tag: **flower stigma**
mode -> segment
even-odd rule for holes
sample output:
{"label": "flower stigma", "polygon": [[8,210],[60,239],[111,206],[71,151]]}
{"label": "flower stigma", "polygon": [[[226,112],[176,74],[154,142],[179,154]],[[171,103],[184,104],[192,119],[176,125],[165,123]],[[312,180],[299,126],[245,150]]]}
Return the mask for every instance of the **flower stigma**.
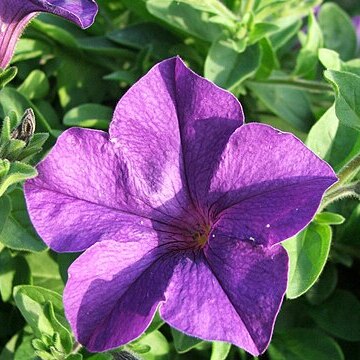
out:
{"label": "flower stigma", "polygon": [[195,241],[196,248],[201,249],[205,246],[208,240],[211,229],[211,227],[210,225],[206,225],[202,227],[194,233],[193,238]]}

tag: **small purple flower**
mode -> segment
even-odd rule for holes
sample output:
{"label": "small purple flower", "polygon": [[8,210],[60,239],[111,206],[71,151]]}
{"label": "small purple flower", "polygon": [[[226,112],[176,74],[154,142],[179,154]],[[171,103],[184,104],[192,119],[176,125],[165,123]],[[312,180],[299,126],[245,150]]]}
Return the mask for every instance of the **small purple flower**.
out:
{"label": "small purple flower", "polygon": [[39,176],[25,185],[28,208],[34,225],[42,238],[54,251],[69,252],[86,250],[71,266],[64,294],[65,312],[77,339],[91,351],[102,351],[122,345],[139,337],[150,324],[157,309],[167,323],[186,334],[208,340],[228,341],[255,355],[264,352],[269,343],[274,325],[287,285],[288,257],[279,242],[299,232],[314,216],[325,190],[337,180],[333,170],[291,134],[283,133],[269,126],[255,123],[243,125],[243,112],[237,98],[189,70],[178,57],[157,64],[125,94],[117,105],[109,134],[99,131],[74,128],[63,133],[50,153],[38,167]]}
{"label": "small purple flower", "polygon": [[353,17],[352,20],[353,24],[355,28],[355,30],[357,37],[357,46],[359,50],[360,48],[360,15]]}
{"label": "small purple flower", "polygon": [[13,54],[15,47],[17,41],[28,22],[39,12],[48,12],[65,18],[84,28],[91,26],[97,13],[98,9],[95,0],[7,0],[0,0],[0,68],[5,68],[9,63]]}

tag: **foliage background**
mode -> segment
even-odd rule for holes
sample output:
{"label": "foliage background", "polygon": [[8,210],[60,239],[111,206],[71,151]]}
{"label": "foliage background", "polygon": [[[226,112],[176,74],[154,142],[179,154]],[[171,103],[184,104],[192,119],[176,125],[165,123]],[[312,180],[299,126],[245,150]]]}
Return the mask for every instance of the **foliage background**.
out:
{"label": "foliage background", "polygon": [[[0,143],[0,354],[0,360],[47,359],[121,359],[132,354],[139,359],[251,359],[242,350],[228,344],[204,342],[177,332],[156,318],[144,336],[121,349],[103,354],[89,354],[75,343],[63,314],[61,294],[67,274],[67,268],[78,254],[56,254],[46,248],[31,226],[24,202],[21,181],[36,174],[33,167],[54,144],[58,135],[69,126],[80,126],[106,130],[117,102],[127,89],[153,65],[160,60],[178,54],[196,71],[237,95],[243,106],[247,120],[267,123],[295,134],[339,171],[360,153],[360,69],[359,47],[350,17],[360,14],[360,3],[355,0],[338,1],[339,6],[326,1],[314,17],[313,10],[321,1],[237,0],[98,0],[100,10],[95,25],[85,32],[58,17],[42,14],[31,23],[20,40],[12,63],[18,70],[16,77],[0,91],[0,117],[3,121]],[[354,196],[329,205],[302,233],[284,243],[291,259],[290,281],[286,300],[279,315],[270,348],[260,359],[281,360],[360,359],[360,206],[356,197],[357,188],[352,192]],[[15,127],[25,110],[30,107],[35,111],[38,133],[28,145],[10,141],[7,130]],[[357,167],[344,182],[358,178]]]}

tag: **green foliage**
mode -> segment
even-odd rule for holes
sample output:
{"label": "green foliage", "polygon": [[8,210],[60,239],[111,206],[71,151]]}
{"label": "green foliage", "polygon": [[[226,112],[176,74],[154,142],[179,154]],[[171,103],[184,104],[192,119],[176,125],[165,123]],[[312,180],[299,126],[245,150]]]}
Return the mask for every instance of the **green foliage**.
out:
{"label": "green foliage", "polygon": [[314,223],[307,227],[295,237],[284,242],[283,245],[287,251],[290,258],[289,282],[287,292],[287,297],[291,299],[299,297],[303,294],[313,285],[320,275],[325,265],[329,254],[332,235],[331,227],[328,224],[322,225]]}
{"label": "green foliage", "polygon": [[210,360],[225,360],[230,352],[231,344],[219,342],[213,342],[212,347],[212,351]]}
{"label": "green foliage", "polygon": [[333,50],[339,53],[341,58],[345,60],[353,59],[355,57],[357,42],[355,31],[350,18],[339,6],[333,3],[327,3],[322,6],[318,16],[319,18],[319,23],[323,33],[324,39],[324,44],[326,48]]}
{"label": "green foliage", "polygon": [[14,292],[15,303],[23,316],[32,329],[36,338],[31,342],[38,356],[43,359],[63,359],[65,355],[69,355],[72,350],[73,342],[71,334],[63,312],[62,300],[60,295],[49,290],[39,287],[22,285],[15,287]]}
{"label": "green foliage", "polygon": [[282,334],[275,336],[269,350],[270,359],[273,360],[326,360],[330,359],[337,360],[344,360],[344,356],[338,344],[333,339],[319,331],[310,329],[297,329],[295,328]]}
{"label": "green foliage", "polygon": [[174,340],[174,344],[175,348],[178,353],[184,353],[190,350],[195,347],[202,342],[202,340],[197,338],[191,337],[185,334],[180,332],[173,328],[171,328],[171,333]]}
{"label": "green foliage", "polygon": [[113,110],[109,107],[101,105],[93,104],[84,104],[72,109],[65,114],[63,121],[64,125],[69,126],[94,127],[106,130],[108,127],[112,117]]}
{"label": "green foliage", "polygon": [[325,75],[326,79],[333,85],[336,92],[335,111],[336,115],[343,124],[354,128],[360,130],[360,102],[359,98],[360,92],[360,76],[353,73],[330,70],[326,70]]}
{"label": "green foliage", "polygon": [[0,69],[0,90],[3,88],[10,82],[14,79],[17,73],[17,68],[15,67],[10,67],[6,70]]}

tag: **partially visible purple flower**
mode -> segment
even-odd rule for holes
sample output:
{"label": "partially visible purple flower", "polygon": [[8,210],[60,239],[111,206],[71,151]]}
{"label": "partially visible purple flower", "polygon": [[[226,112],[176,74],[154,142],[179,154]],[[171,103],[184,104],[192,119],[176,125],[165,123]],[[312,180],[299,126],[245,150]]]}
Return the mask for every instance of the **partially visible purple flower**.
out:
{"label": "partially visible purple flower", "polygon": [[325,190],[337,180],[333,170],[291,134],[281,132],[269,126],[255,123],[244,125],[241,105],[233,95],[189,70],[178,57],[157,64],[125,94],[117,105],[109,134],[99,131],[74,128],[63,133],[50,153],[38,167],[39,177],[25,183],[27,204],[32,221],[39,234],[52,249],[62,252],[85,251],[71,266],[64,294],[65,312],[77,339],[91,351],[102,351],[122,345],[139,337],[150,324],[158,307],[161,316],[168,324],[187,334],[207,340],[227,341],[243,348],[255,355],[264,352],[269,343],[274,325],[287,285],[288,257],[280,242],[298,232],[312,220]]}
{"label": "partially visible purple flower", "polygon": [[360,48],[360,15],[359,15],[352,18],[353,25],[354,25],[357,37],[357,46],[359,50]]}
{"label": "partially visible purple flower", "polygon": [[55,14],[71,21],[83,28],[91,26],[99,8],[94,0],[9,0],[0,0],[0,68],[6,68],[10,61],[14,51],[16,43],[26,25],[39,12],[46,12]]}

